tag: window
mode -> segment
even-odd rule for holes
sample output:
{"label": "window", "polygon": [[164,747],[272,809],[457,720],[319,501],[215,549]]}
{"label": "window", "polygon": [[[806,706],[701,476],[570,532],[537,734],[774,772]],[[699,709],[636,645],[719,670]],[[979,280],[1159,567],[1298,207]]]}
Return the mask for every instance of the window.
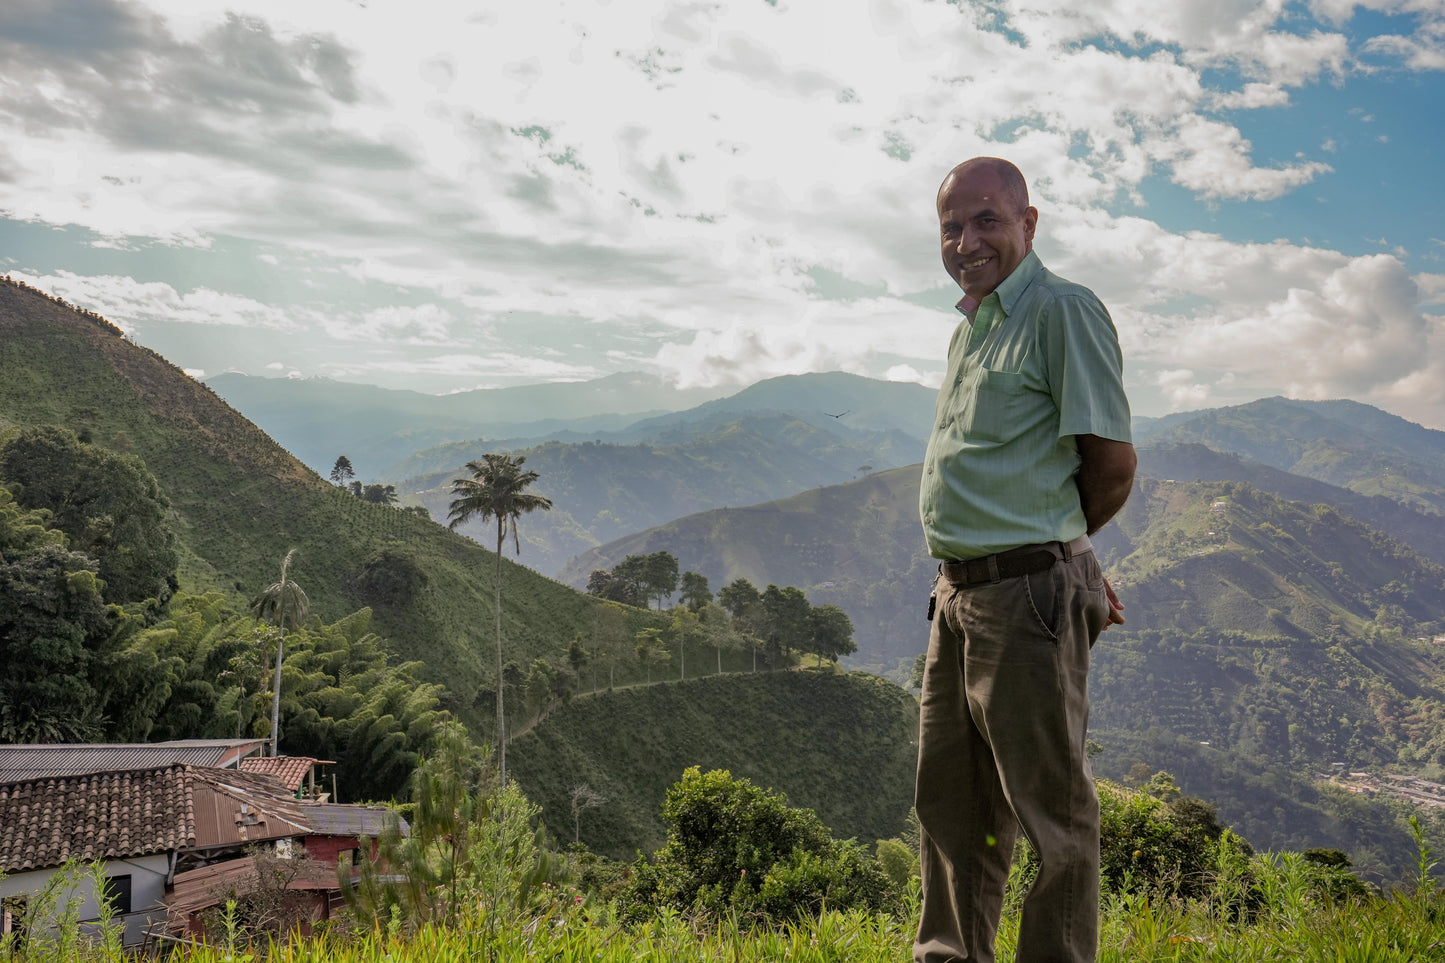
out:
{"label": "window", "polygon": [[19,946],[25,936],[26,922],[27,896],[23,894],[3,898],[0,902],[0,938],[13,937],[14,941],[13,946]]}
{"label": "window", "polygon": [[132,875],[119,875],[107,878],[104,893],[104,898],[108,905],[112,915],[118,917],[132,913]]}

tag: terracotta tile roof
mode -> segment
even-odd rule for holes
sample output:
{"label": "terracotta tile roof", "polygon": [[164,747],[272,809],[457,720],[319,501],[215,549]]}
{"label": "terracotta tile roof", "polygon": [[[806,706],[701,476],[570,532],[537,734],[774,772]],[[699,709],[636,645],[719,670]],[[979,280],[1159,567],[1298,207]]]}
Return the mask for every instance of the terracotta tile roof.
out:
{"label": "terracotta tile roof", "polygon": [[138,856],[194,847],[197,838],[192,791],[183,766],[160,769],[59,776],[0,785],[0,869],[10,873],[60,865],[70,858],[89,860]]}
{"label": "terracotta tile roof", "polygon": [[0,783],[18,782],[38,778],[110,771],[114,772],[161,769],[176,765],[223,767],[235,765],[238,759],[256,751],[266,744],[266,740],[212,740],[192,739],[149,744],[68,744],[0,745]]}
{"label": "terracotta tile roof", "polygon": [[243,771],[268,774],[278,778],[293,793],[302,786],[313,766],[322,761],[311,757],[292,757],[288,756],[266,757],[255,756],[242,759],[240,767]]}
{"label": "terracotta tile roof", "polygon": [[0,785],[0,870],[11,873],[60,865],[70,858],[89,860],[137,856],[175,851],[225,849],[259,842],[314,834],[303,807],[278,780],[269,775],[226,769],[174,766],[158,769],[57,776]]}

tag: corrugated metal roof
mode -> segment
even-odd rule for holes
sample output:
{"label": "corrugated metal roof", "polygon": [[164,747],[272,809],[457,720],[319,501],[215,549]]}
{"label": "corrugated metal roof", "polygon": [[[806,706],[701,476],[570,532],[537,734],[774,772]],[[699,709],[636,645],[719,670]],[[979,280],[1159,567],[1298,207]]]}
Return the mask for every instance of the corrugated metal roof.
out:
{"label": "corrugated metal roof", "polygon": [[134,744],[68,744],[0,745],[0,784],[19,782],[32,779],[104,772],[118,772],[160,769],[178,765],[218,768],[234,766],[244,757],[266,745],[265,739],[225,740],[192,739],[158,743]]}
{"label": "corrugated metal roof", "polygon": [[315,835],[378,838],[389,826],[398,826],[404,835],[409,834],[409,825],[397,813],[384,807],[347,804],[313,804],[303,804],[304,818],[311,826]]}
{"label": "corrugated metal roof", "polygon": [[197,847],[203,848],[235,845],[311,834],[312,830],[306,819],[301,805],[274,776],[234,770],[188,770],[194,780]]}
{"label": "corrugated metal roof", "polygon": [[[183,930],[193,914],[224,903],[229,898],[256,891],[260,886],[260,871],[255,857],[244,857],[217,863],[176,874],[171,891],[164,901],[168,912],[170,928]],[[286,882],[289,890],[334,891],[340,888],[336,867],[298,857],[290,866],[295,875]]]}

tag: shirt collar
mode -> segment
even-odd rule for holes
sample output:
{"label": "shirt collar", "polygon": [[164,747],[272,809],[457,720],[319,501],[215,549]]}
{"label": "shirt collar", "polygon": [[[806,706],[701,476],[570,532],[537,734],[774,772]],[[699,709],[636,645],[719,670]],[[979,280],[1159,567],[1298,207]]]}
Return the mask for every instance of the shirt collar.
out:
{"label": "shirt collar", "polygon": [[[1012,314],[1015,303],[1034,278],[1042,269],[1042,265],[1036,253],[1031,249],[1013,272],[998,285],[985,299],[996,296],[1005,315]],[[958,311],[971,319],[980,302],[975,302],[967,294],[954,305]]]}

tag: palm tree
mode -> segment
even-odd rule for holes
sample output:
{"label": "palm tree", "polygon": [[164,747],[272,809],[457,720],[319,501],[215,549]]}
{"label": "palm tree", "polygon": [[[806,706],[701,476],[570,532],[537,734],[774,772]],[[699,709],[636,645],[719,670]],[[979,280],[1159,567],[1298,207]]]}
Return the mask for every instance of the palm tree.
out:
{"label": "palm tree", "polygon": [[267,588],[253,599],[250,606],[253,616],[278,628],[280,633],[278,637],[273,692],[271,743],[271,755],[277,756],[279,728],[279,710],[282,663],[285,632],[301,627],[309,613],[309,599],[299,585],[288,579],[288,568],[298,550],[290,549],[282,563],[280,580]]}
{"label": "palm tree", "polygon": [[523,470],[524,456],[488,453],[481,460],[468,462],[466,467],[473,477],[453,479],[452,494],[457,497],[450,503],[449,527],[454,530],[472,518],[496,518],[495,597],[494,605],[497,667],[497,684],[496,699],[499,772],[501,784],[506,785],[506,742],[503,697],[503,662],[501,608],[501,559],[506,536],[510,532],[516,553],[520,552],[517,520],[521,515],[539,509],[549,511],[553,504],[549,498],[525,491],[539,477],[535,471]]}

